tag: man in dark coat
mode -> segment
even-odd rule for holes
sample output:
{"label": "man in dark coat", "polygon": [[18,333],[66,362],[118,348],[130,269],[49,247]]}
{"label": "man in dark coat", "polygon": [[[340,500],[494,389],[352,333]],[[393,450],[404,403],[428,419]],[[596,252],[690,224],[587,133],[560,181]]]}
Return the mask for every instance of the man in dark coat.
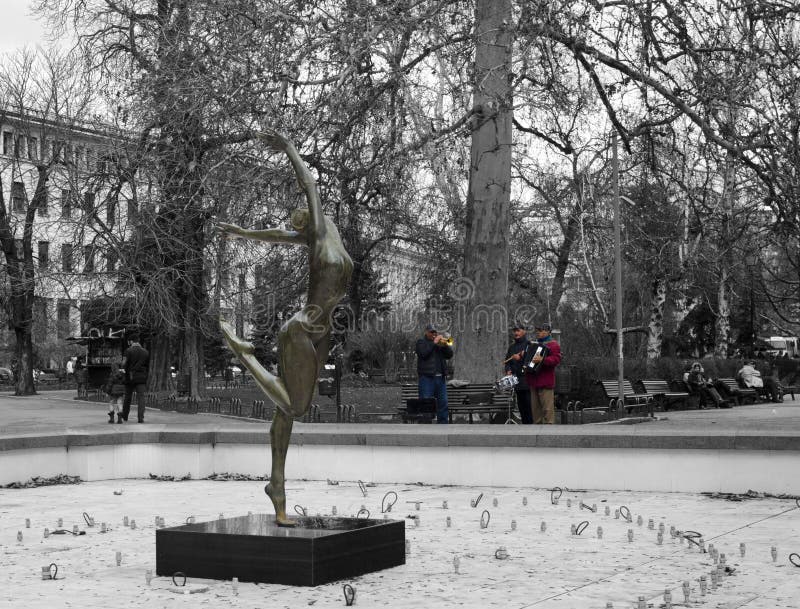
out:
{"label": "man in dark coat", "polygon": [[144,396],[148,374],[149,354],[140,344],[138,334],[131,332],[128,336],[129,345],[124,354],[125,390],[122,413],[122,420],[127,421],[129,415],[133,391],[137,393],[137,405],[138,423],[144,423],[145,402]]}
{"label": "man in dark coat", "polygon": [[453,358],[453,350],[447,343],[445,338],[439,334],[435,326],[428,324],[425,329],[425,336],[417,341],[416,346],[419,398],[428,398],[435,397],[437,402],[437,423],[444,424],[448,423],[448,409],[446,385],[446,360]]}
{"label": "man in dark coat", "polygon": [[524,324],[519,322],[511,329],[514,341],[508,348],[505,358],[505,374],[517,376],[518,382],[514,388],[522,424],[532,424],[533,420],[531,408],[531,397],[530,388],[526,381],[524,367],[529,361],[534,350],[530,344]]}

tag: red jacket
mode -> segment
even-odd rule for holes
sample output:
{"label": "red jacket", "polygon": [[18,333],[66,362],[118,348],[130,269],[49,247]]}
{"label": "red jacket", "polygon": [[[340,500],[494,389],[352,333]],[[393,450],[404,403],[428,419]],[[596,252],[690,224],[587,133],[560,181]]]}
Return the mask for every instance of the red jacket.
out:
{"label": "red jacket", "polygon": [[532,374],[526,372],[526,380],[529,386],[534,389],[553,389],[555,385],[555,368],[561,363],[561,351],[560,346],[552,337],[548,337],[540,343],[544,345],[550,350],[548,354],[544,359],[541,366],[537,372]]}

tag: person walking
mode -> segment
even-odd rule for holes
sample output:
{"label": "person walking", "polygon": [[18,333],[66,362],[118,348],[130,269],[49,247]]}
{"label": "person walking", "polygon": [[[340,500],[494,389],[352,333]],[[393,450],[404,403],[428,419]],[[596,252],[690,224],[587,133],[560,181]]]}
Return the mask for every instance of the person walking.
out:
{"label": "person walking", "polygon": [[542,323],[535,326],[536,342],[532,347],[544,347],[544,355],[535,352],[530,361],[535,368],[532,372],[530,367],[526,367],[526,380],[531,389],[531,396],[533,424],[555,424],[554,390],[555,384],[555,370],[561,361],[561,347],[551,336],[551,323]]}
{"label": "person walking", "polygon": [[424,337],[417,340],[416,346],[419,398],[436,398],[437,406],[437,423],[446,425],[449,421],[446,385],[447,368],[446,361],[453,357],[453,351],[443,336],[441,336],[434,325],[428,324],[425,328]]}
{"label": "person walking", "polygon": [[144,396],[148,376],[149,352],[141,346],[139,336],[136,332],[128,335],[129,346],[124,353],[125,389],[122,411],[122,420],[127,422],[129,415],[133,391],[137,394],[137,417],[139,423],[144,423],[144,415],[145,407]]}
{"label": "person walking", "polygon": [[533,417],[531,407],[531,394],[530,387],[526,381],[524,368],[531,358],[533,351],[524,324],[518,322],[511,329],[514,342],[509,346],[505,358],[505,375],[514,375],[518,381],[514,388],[515,395],[522,424],[533,424]]}

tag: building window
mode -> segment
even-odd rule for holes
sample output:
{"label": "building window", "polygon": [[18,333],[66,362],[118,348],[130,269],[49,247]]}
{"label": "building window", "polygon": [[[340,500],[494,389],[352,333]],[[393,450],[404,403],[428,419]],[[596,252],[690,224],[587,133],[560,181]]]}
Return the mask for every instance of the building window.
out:
{"label": "building window", "polygon": [[45,342],[47,338],[47,315],[48,303],[47,299],[39,297],[35,297],[34,300],[32,329],[33,333],[33,338],[35,342],[40,344]]}
{"label": "building window", "polygon": [[79,145],[75,147],[75,167],[78,169],[82,169],[84,166],[84,158],[85,150],[84,146]]}
{"label": "building window", "polygon": [[106,223],[109,228],[113,227],[115,222],[116,208],[116,202],[113,198],[109,198],[106,202]]}
{"label": "building window", "polygon": [[3,148],[3,154],[9,156],[12,154],[14,145],[14,138],[13,133],[8,131],[4,131],[3,134],[2,144]]}
{"label": "building window", "polygon": [[64,163],[65,159],[64,155],[66,146],[64,140],[53,140],[51,144],[52,146],[52,151],[51,158],[54,163]]}
{"label": "building window", "polygon": [[38,265],[41,270],[47,267],[49,263],[49,241],[38,241]]}
{"label": "building window", "polygon": [[67,272],[73,272],[73,255],[72,257],[73,248],[71,244],[62,244],[61,251],[62,271]]}
{"label": "building window", "polygon": [[28,157],[32,160],[38,160],[39,156],[38,139],[35,137],[28,137]]}
{"label": "building window", "polygon": [[46,186],[44,186],[40,194],[40,198],[38,201],[38,206],[37,211],[40,216],[49,216],[49,193]]}
{"label": "building window", "polygon": [[109,247],[106,251],[106,272],[112,272],[116,269],[118,258],[116,250],[112,247]]}
{"label": "building window", "polygon": [[70,303],[61,301],[57,305],[57,335],[59,339],[67,338],[70,334]]}
{"label": "building window", "polygon": [[87,215],[93,215],[95,210],[94,208],[95,204],[95,193],[90,191],[84,192],[83,207],[84,213]]}
{"label": "building window", "polygon": [[127,217],[129,222],[135,219],[138,213],[138,208],[136,199],[130,197],[127,201]]}
{"label": "building window", "polygon": [[24,185],[22,182],[15,182],[12,183],[11,197],[12,201],[12,210],[20,212],[24,212],[26,208],[26,204],[27,198]]}
{"label": "building window", "polygon": [[24,261],[24,244],[22,239],[14,239],[14,246],[15,256],[18,261]]}
{"label": "building window", "polygon": [[61,218],[71,218],[72,194],[70,190],[66,189],[62,189],[61,194]]}
{"label": "building window", "polygon": [[85,245],[84,248],[84,273],[90,273],[94,272],[94,245]]}

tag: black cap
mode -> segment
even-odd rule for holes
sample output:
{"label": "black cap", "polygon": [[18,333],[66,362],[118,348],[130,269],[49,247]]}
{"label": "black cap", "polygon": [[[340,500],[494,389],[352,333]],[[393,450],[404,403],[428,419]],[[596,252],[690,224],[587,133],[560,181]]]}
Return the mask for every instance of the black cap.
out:
{"label": "black cap", "polygon": [[511,329],[512,331],[517,330],[526,330],[526,327],[524,323],[520,321],[516,321],[512,324]]}
{"label": "black cap", "polygon": [[425,326],[425,331],[428,332],[438,332],[436,326],[431,323],[430,323]]}
{"label": "black cap", "polygon": [[540,323],[535,325],[535,330],[540,331],[538,330],[542,330],[550,332],[552,329],[551,323],[547,322],[543,322],[545,323]]}

